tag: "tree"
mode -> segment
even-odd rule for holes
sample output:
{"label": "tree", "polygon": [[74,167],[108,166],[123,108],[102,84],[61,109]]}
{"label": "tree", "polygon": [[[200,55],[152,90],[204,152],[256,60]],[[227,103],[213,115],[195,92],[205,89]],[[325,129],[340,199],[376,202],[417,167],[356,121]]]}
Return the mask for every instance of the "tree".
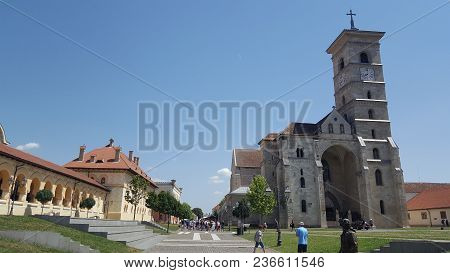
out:
{"label": "tree", "polygon": [[247,219],[250,215],[250,208],[248,202],[246,198],[242,199],[244,200],[239,201],[237,206],[233,208],[232,215],[244,221],[245,221],[246,217]]}
{"label": "tree", "polygon": [[192,213],[190,205],[186,203],[182,203],[180,206],[178,216],[181,219],[186,219],[190,220],[193,219],[193,213]]}
{"label": "tree", "polygon": [[88,214],[90,209],[91,209],[95,206],[96,202],[93,198],[90,197],[85,199],[80,203],[80,208],[83,209],[87,209],[87,217],[88,219]]}
{"label": "tree", "polygon": [[151,209],[167,216],[168,220],[167,225],[167,232],[169,232],[170,221],[170,217],[179,215],[181,210],[181,205],[170,193],[162,191],[158,195],[152,192],[147,195],[146,206]]}
{"label": "tree", "polygon": [[38,201],[42,204],[42,208],[41,215],[43,214],[44,205],[49,202],[53,199],[53,195],[52,191],[51,191],[47,189],[44,189],[37,192],[35,197],[37,201]]}
{"label": "tree", "polygon": [[201,208],[194,208],[193,210],[192,208],[192,213],[198,217],[198,219],[201,219],[203,216],[203,212]]}
{"label": "tree", "polygon": [[267,193],[266,191],[268,187],[266,180],[263,176],[259,175],[254,177],[251,184],[250,184],[248,193],[246,195],[247,200],[250,204],[251,212],[259,214],[260,218],[259,221],[261,225],[263,215],[267,215],[271,214],[276,204],[276,200],[273,194]]}
{"label": "tree", "polygon": [[129,188],[126,192],[125,199],[128,203],[132,204],[134,209],[133,214],[133,220],[135,220],[137,205],[146,197],[147,193],[148,181],[143,178],[142,176],[137,175],[132,178],[132,179],[129,183]]}

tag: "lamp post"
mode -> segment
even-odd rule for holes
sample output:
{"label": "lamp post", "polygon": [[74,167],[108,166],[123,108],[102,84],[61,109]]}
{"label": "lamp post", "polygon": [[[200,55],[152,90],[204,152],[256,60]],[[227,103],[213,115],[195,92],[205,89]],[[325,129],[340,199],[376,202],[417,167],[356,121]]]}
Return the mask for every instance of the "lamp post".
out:
{"label": "lamp post", "polygon": [[[279,223],[280,219],[281,209],[280,199],[281,199],[279,191],[277,191],[277,195],[278,211],[278,221],[276,220],[275,219],[277,226],[277,245],[279,248],[282,244],[281,233],[280,225]],[[284,189],[286,205],[286,209],[287,207],[287,203],[289,199],[289,196],[291,192],[288,185]]]}

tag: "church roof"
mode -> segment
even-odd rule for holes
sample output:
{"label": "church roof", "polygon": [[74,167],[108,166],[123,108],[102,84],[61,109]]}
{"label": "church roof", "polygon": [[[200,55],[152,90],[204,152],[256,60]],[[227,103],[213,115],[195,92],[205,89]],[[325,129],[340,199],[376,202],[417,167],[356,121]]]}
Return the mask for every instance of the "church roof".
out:
{"label": "church roof", "polygon": [[254,168],[258,168],[261,166],[262,160],[262,153],[260,150],[252,149],[234,149],[235,166],[238,167]]}
{"label": "church roof", "polygon": [[[98,148],[86,153],[82,162],[77,158],[72,161],[65,164],[64,167],[72,169],[80,169],[103,170],[120,170],[129,171],[146,179],[153,188],[157,188],[157,186],[146,173],[134,162],[130,161],[126,155],[120,152],[119,157],[119,161],[115,162],[115,158],[116,146],[109,146]],[[95,156],[95,162],[90,161],[91,156]]]}
{"label": "church roof", "polygon": [[419,194],[407,202],[407,208],[409,211],[414,210],[435,209],[446,208],[450,208],[450,187],[438,187],[440,188],[435,188],[423,191]]}
{"label": "church roof", "polygon": [[426,190],[445,187],[450,187],[450,183],[437,183],[419,182],[421,183],[413,182],[405,182],[404,187],[405,193],[420,193]]}
{"label": "church roof", "polygon": [[62,175],[94,186],[109,191],[108,189],[96,181],[82,174],[58,165],[54,163],[45,160],[30,154],[2,144],[0,144],[0,154],[14,159],[21,162],[25,163]]}

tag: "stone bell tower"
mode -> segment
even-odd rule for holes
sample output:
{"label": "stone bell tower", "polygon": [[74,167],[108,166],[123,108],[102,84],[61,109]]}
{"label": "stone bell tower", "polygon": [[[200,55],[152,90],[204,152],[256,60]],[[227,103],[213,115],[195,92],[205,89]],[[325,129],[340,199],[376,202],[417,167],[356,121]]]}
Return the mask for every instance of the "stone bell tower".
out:
{"label": "stone bell tower", "polygon": [[351,21],[351,28],[343,30],[326,51],[332,55],[335,104],[337,110],[351,126],[352,133],[359,142],[361,152],[360,161],[363,168],[360,174],[366,182],[369,217],[384,226],[407,226],[407,214],[404,196],[403,183],[403,177],[398,148],[391,135],[391,123],[389,119],[385,86],[380,50],[380,42],[385,32],[359,30],[355,27],[353,19],[354,14],[350,11]]}

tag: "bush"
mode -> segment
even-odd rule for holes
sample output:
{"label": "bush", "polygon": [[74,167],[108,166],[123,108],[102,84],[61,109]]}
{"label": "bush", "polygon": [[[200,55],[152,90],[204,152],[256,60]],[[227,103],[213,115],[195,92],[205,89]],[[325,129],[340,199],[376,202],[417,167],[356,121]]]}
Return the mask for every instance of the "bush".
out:
{"label": "bush", "polygon": [[39,201],[42,205],[42,209],[41,214],[43,214],[44,205],[49,202],[53,199],[53,194],[50,190],[46,189],[42,189],[44,190],[41,190],[36,193],[36,197],[35,197],[37,201]]}

